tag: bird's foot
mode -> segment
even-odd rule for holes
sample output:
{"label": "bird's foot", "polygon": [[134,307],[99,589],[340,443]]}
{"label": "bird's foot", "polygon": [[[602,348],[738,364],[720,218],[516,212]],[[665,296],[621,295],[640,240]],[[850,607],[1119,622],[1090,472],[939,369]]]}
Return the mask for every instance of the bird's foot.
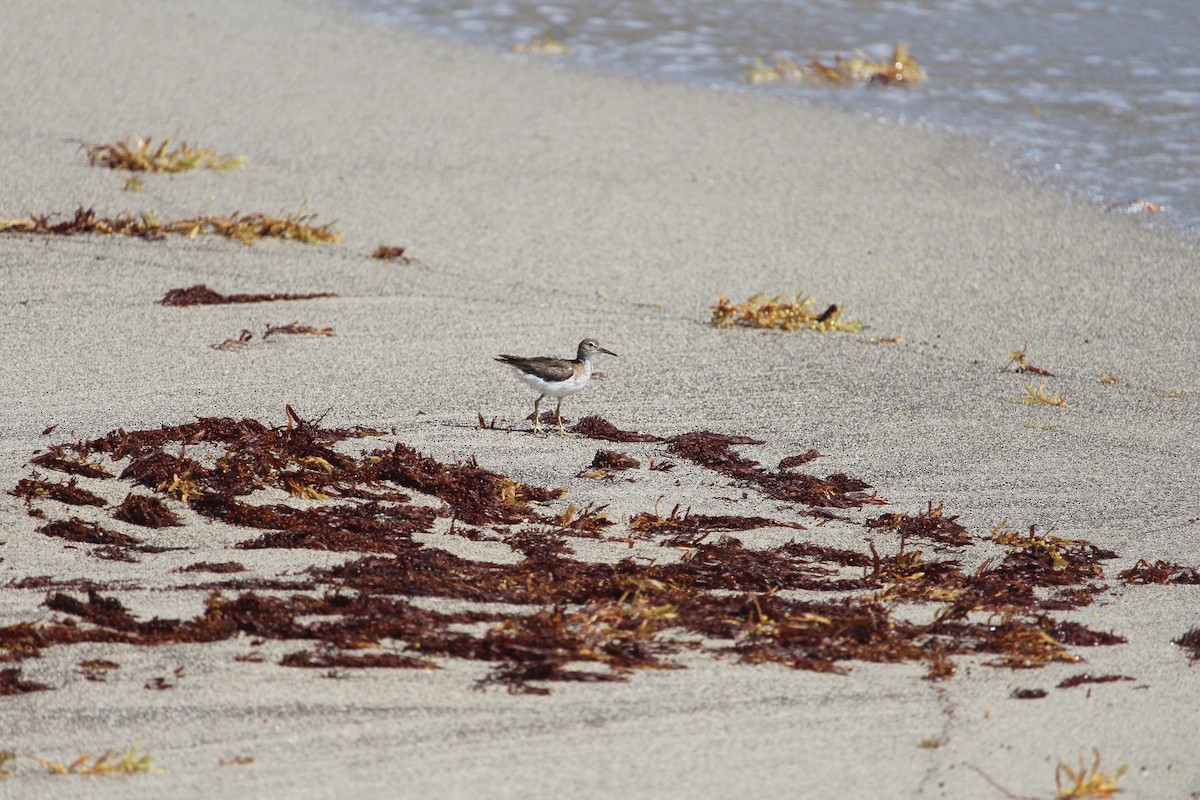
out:
{"label": "bird's foot", "polygon": [[572,437],[575,435],[565,431],[561,417],[559,412],[556,416],[556,420],[560,436],[568,438]]}

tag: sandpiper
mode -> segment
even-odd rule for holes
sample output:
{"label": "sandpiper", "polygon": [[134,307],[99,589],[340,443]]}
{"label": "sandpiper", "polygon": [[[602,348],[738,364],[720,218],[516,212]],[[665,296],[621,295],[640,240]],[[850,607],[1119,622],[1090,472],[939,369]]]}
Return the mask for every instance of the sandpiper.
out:
{"label": "sandpiper", "polygon": [[494,359],[516,369],[516,377],[537,391],[539,395],[534,404],[534,432],[542,432],[539,416],[539,404],[544,397],[550,396],[558,399],[556,414],[560,435],[566,436],[561,419],[561,399],[581,391],[587,384],[592,374],[592,358],[595,353],[603,353],[614,356],[617,355],[602,347],[595,339],[587,338],[579,343],[576,356],[573,360],[548,357],[525,357],[503,354]]}

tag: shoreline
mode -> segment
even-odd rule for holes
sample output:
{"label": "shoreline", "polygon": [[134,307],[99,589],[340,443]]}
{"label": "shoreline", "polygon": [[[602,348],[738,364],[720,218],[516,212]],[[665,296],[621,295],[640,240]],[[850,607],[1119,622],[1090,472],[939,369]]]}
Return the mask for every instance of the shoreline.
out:
{"label": "shoreline", "polygon": [[[515,40],[549,31],[576,45],[571,52],[526,56],[568,70],[750,94],[832,110],[880,122],[963,136],[999,149],[999,158],[1036,183],[1104,210],[1134,203],[1137,198],[1165,205],[1127,212],[1143,215],[1143,223],[1180,231],[1192,240],[1200,223],[1188,192],[1173,182],[1175,177],[1144,161],[1148,153],[1173,152],[1182,142],[1147,142],[1140,139],[1160,121],[1149,107],[1138,110],[1150,114],[1135,131],[1110,118],[1091,116],[1080,109],[996,86],[987,80],[977,59],[935,58],[935,82],[918,89],[918,96],[901,98],[907,91],[885,90],[886,100],[866,86],[807,89],[810,83],[787,79],[750,84],[736,75],[753,67],[750,58],[765,39],[780,44],[795,37],[850,44],[855,35],[837,22],[837,11],[814,11],[799,33],[794,24],[752,36],[706,30],[703,11],[684,12],[675,24],[678,33],[694,37],[695,45],[724,51],[730,60],[723,66],[687,57],[649,41],[628,42],[621,36],[620,20],[628,20],[627,11],[582,23],[590,8],[586,4],[575,9],[574,21],[537,23],[537,13],[524,9],[497,17],[478,7],[447,18],[428,6],[361,13],[375,26],[416,34],[502,56],[521,45]],[[937,43],[951,41],[980,56],[998,45],[996,38],[973,33],[969,18],[960,18],[950,29],[934,24],[914,31],[899,14],[887,19],[895,41],[908,43],[922,65],[931,66],[920,56],[936,57]],[[1135,105],[1152,87],[1130,87],[1119,72],[1100,76],[1102,82],[1118,81],[1117,94]],[[1032,122],[1021,113],[1027,102],[1033,118],[1057,120],[1058,136],[1025,128]],[[1037,62],[1028,64],[1029,73],[1003,71],[1005,83],[1021,85],[1037,78]],[[1051,96],[1078,93],[1052,79],[1042,92]],[[803,65],[802,53],[785,46],[775,48],[770,57],[795,58]],[[878,42],[867,47],[872,56],[883,57],[888,46]],[[1087,55],[1077,50],[1061,55],[1075,64]],[[1105,144],[1124,143],[1125,155],[1113,154]],[[1119,64],[1127,54],[1105,51],[1110,61]],[[850,15],[868,26],[877,15]],[[1056,50],[1044,40],[1038,48],[1045,52]],[[1011,33],[1002,42],[1028,39]],[[756,27],[748,20],[734,30]],[[989,86],[980,98],[981,80]],[[819,53],[829,61],[834,52]],[[1134,160],[1142,166],[1129,172]],[[1108,174],[1115,167],[1123,174]]]}
{"label": "shoreline", "polygon": [[[624,683],[555,683],[545,698],[471,689],[490,664],[442,657],[436,669],[345,669],[338,680],[278,664],[298,643],[268,640],[252,663],[253,637],[156,647],[95,643],[54,647],[12,666],[54,690],[3,698],[0,732],[18,754],[18,774],[0,784],[15,797],[178,797],[331,796],[349,781],[363,796],[390,796],[400,784],[422,794],[681,796],[685,794],[867,796],[888,784],[905,796],[991,793],[975,767],[1018,794],[1052,792],[1055,763],[1100,749],[1106,769],[1135,765],[1120,785],[1132,796],[1181,796],[1200,787],[1194,726],[1170,713],[1200,680],[1174,639],[1195,626],[1196,586],[1125,586],[1116,576],[1142,558],[1200,565],[1193,466],[1200,460],[1200,262],[1194,245],[1023,182],[986,157],[980,144],[772,100],[563,71],[375,28],[341,8],[271,0],[251,9],[220,0],[141,15],[131,1],[59,15],[34,2],[14,2],[3,38],[17,82],[45,101],[19,106],[0,126],[8,143],[0,167],[13,178],[0,215],[152,210],[162,218],[304,209],[342,231],[339,244],[0,234],[5,283],[0,486],[31,477],[30,457],[52,444],[224,416],[286,426],[285,406],[328,427],[366,425],[447,465],[468,460],[529,485],[567,488],[549,513],[605,505],[618,526],[599,540],[569,539],[581,559],[613,561],[623,553],[668,564],[681,554],[622,529],[635,514],[657,508],[790,519],[821,544],[862,551],[868,535],[890,555],[897,543],[859,524],[879,512],[915,514],[941,501],[984,554],[996,523],[1086,540],[1118,555],[1104,564],[1102,601],[1060,616],[1129,638],[1125,645],[1076,649],[1087,660],[1016,672],[984,666],[985,656],[960,656],[955,678],[930,683],[921,665],[850,662],[844,677],[682,652],[679,669],[634,671]],[[84,597],[79,580],[98,581],[139,619],[196,617],[206,600],[189,563],[241,561],[251,580],[288,580],[362,555],[321,549],[233,549],[248,533],[172,502],[188,525],[152,532],[112,519],[130,480],[79,479],[109,504],[95,509],[34,501],[52,519],[75,515],[180,551],[138,554],[136,563],[95,558],[93,546],[50,539],[16,496],[1,502],[0,625],[64,617],[43,604],[51,591]],[[736,450],[771,471],[782,458],[818,449],[817,471],[861,477],[890,504],[827,525],[654,445],[528,436],[521,430],[534,398],[490,359],[499,352],[566,355],[587,335],[621,355],[603,362],[604,377],[562,404],[570,425],[589,414],[665,439],[701,428],[765,441]],[[168,134],[248,160],[245,170],[145,176],[143,193],[123,191],[124,174],[89,166],[75,143]],[[802,290],[868,323],[865,334],[769,333],[707,326],[712,302]],[[122,748],[139,740],[165,773],[69,781],[38,770],[35,759]],[[222,293],[337,293],[312,300],[171,308],[156,303],[169,290],[202,284]],[[445,518],[415,540],[468,559],[511,563],[521,555],[503,542],[451,537]],[[598,449],[618,449],[643,463],[630,481],[579,478]],[[1023,383],[1044,383],[1068,400],[1063,409],[1018,403]],[[1082,671],[1135,677],[1086,692],[1053,687]],[[734,534],[752,549],[780,546],[798,531],[777,527]],[[1000,371],[1011,352],[1023,348],[1049,378]],[[79,662],[107,657],[120,664],[103,682],[86,679]],[[264,337],[267,327],[296,321],[334,334]],[[413,264],[371,259],[378,245],[404,247]],[[212,348],[245,329],[255,338],[236,350]],[[650,471],[646,455],[680,462],[671,473]],[[954,551],[922,541],[926,558],[954,558]],[[1041,701],[1011,698],[1028,687],[1051,690]]]}

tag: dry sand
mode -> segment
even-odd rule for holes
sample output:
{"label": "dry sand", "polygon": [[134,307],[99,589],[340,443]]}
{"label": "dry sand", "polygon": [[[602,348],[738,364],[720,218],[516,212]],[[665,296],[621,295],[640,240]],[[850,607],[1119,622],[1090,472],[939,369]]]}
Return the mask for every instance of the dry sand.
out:
{"label": "dry sand", "polygon": [[[467,457],[533,484],[567,487],[575,503],[608,502],[614,517],[676,502],[714,513],[779,513],[773,503],[723,504],[728,482],[684,471],[678,488],[641,469],[634,484],[576,479],[598,443],[474,429],[478,414],[520,427],[532,397],[489,359],[498,352],[567,354],[587,334],[622,356],[597,363],[607,377],[563,404],[569,419],[598,412],[621,427],[666,435],[704,428],[759,437],[769,443],[747,454],[764,462],[817,447],[822,470],[862,476],[898,510],[913,513],[935,499],[981,537],[1000,521],[1086,539],[1121,554],[1104,566],[1112,589],[1094,606],[1062,615],[1128,637],[1127,645],[1077,650],[1087,661],[1016,673],[964,658],[951,681],[929,683],[921,666],[854,663],[846,677],[688,654],[683,670],[641,672],[618,684],[557,684],[548,698],[472,689],[488,665],[446,660],[442,670],[357,670],[331,681],[322,672],[235,661],[249,640],[154,649],[95,645],[58,648],[20,664],[24,677],[56,688],[0,700],[0,748],[17,752],[17,776],[0,781],[0,797],[1002,797],[978,770],[1019,795],[1051,796],[1056,762],[1100,751],[1105,769],[1132,766],[1121,784],[1131,798],[1186,798],[1200,791],[1199,673],[1171,641],[1200,623],[1198,586],[1122,587],[1114,575],[1143,557],[1199,565],[1200,262],[1193,242],[1043,191],[1011,175],[977,144],[758,97],[592,76],[373,29],[339,10],[303,2],[50,3],[6,2],[0,32],[7,100],[0,121],[0,216],[72,211],[79,203],[105,213],[153,210],[163,217],[306,207],[345,232],[340,245],[237,244],[218,239],[0,236],[0,488],[29,475],[28,458],[49,442],[226,415],[282,423],[285,403],[337,425],[374,425],[444,461]],[[204,594],[162,591],[189,579],[170,570],[193,561],[241,560],[262,577],[339,563],[353,554],[229,550],[220,525],[181,532],[194,549],[112,563],[43,536],[15,497],[0,502],[0,621],[48,620],[44,590],[15,590],[11,581],[42,575],[145,587],[116,594],[140,617],[196,615]],[[250,159],[245,171],[146,177],[144,194],[122,191],[123,174],[89,166],[77,143],[168,133]],[[870,324],[866,336],[765,333],[705,326],[716,291],[735,299],[803,288]],[[37,756],[66,759],[136,742],[153,754],[164,773],[123,778],[55,777],[37,768]],[[338,299],[171,310],[155,303],[167,289],[199,283],[224,291],[337,291]],[[294,321],[336,328],[334,338],[289,337],[222,353],[207,346],[247,328]],[[1018,404],[1025,377],[999,371],[1023,344],[1067,408]],[[1056,691],[1058,681],[1083,671],[1134,676],[1135,681]],[[85,681],[75,664],[101,656],[122,664],[106,683]],[[835,524],[805,534],[861,548],[864,530]],[[420,261],[408,267],[367,257],[378,244],[403,245]],[[494,559],[497,549],[441,536],[459,553]],[[1013,700],[1014,688],[1049,688],[1043,700]],[[162,675],[177,685],[167,692],[141,688]]]}

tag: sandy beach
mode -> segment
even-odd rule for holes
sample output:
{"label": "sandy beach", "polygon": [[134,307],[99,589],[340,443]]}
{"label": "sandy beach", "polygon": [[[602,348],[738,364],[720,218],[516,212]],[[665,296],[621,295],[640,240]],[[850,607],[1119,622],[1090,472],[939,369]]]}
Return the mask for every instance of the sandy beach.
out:
{"label": "sandy beach", "polygon": [[[0,218],[151,212],[162,220],[247,212],[313,214],[342,233],[339,243],[0,233],[0,654],[21,680],[50,688],[0,696],[0,751],[12,752],[0,798],[514,797],[1054,797],[1056,765],[1100,762],[1130,798],[1200,797],[1199,671],[1175,640],[1200,626],[1200,585],[1122,580],[1142,560],[1200,569],[1200,259],[1193,239],[1047,192],[1005,169],[982,144],[760,97],[573,73],[547,60],[478,52],[376,28],[331,5],[288,0],[80,4],[8,2],[0,29],[10,101],[0,119]],[[1063,644],[1070,657],[1024,669],[993,665],[995,654],[952,654],[953,675],[934,681],[923,658],[836,661],[843,674],[738,658],[734,637],[662,631],[668,669],[632,669],[615,680],[486,684],[498,661],[424,653],[402,640],[344,643],[344,651],[427,656],[434,669],[281,666],[284,657],[329,641],[259,632],[153,646],[112,640],[48,645],[23,658],[12,626],[72,620],[55,596],[116,598],[136,621],[197,619],[216,590],[285,597],[354,591],[319,578],[365,553],[320,547],[234,548],[261,535],[119,475],[129,462],[92,454],[114,477],[74,476],[29,462],[52,446],[222,417],[287,427],[286,406],[327,429],[365,426],[381,435],[337,443],[342,454],[403,443],[444,465],[467,462],[526,485],[566,489],[566,496],[533,506],[541,521],[457,530],[444,497],[420,496],[437,517],[410,540],[472,562],[519,563],[516,532],[533,538],[590,506],[614,522],[592,538],[562,532],[572,563],[630,560],[647,569],[686,561],[698,546],[633,533],[640,512],[756,516],[783,523],[726,533],[756,551],[798,542],[894,557],[902,546],[975,575],[1012,555],[993,531],[1036,532],[1101,559],[1087,584],[1039,585],[1039,597],[1078,589],[1089,601],[1028,612],[1026,633],[1045,615],[1125,640],[1100,647]],[[491,359],[499,353],[569,356],[586,335],[618,354],[595,362],[602,375],[562,405],[569,426],[590,415],[661,440],[627,443],[529,434],[533,395]],[[836,509],[799,504],[686,456],[676,437],[699,430],[756,439],[732,450],[783,481],[780,459],[818,450],[803,471],[861,478],[874,498]],[[247,159],[244,170],[142,175],[142,192],[123,189],[129,174],[91,165],[81,145],[167,135]],[[866,324],[862,333],[781,332],[709,326],[718,292],[735,301],[802,290]],[[928,621],[948,596],[899,601],[900,579],[845,593],[735,586],[707,593],[783,599],[874,596],[895,622]],[[123,776],[55,775],[41,764],[138,745],[161,771]],[[907,540],[865,522],[882,514],[916,516],[938,505],[969,533],[969,543]],[[77,517],[166,550],[114,553],[43,533],[47,522]],[[318,299],[173,308],[158,302],[168,290],[200,284],[227,293],[335,293]],[[129,492],[160,496],[184,524],[155,530],[113,518]],[[62,485],[73,478],[104,502],[90,507],[10,494],[24,478]],[[637,458],[637,470],[586,477],[599,448]],[[479,606],[456,597],[421,596],[413,605],[451,615]],[[481,637],[510,611],[491,603],[499,617],[445,629]],[[1029,384],[1065,399],[1065,406],[1018,402]],[[1008,624],[1003,607],[969,608],[971,622]],[[1049,376],[1003,369],[1019,349]],[[334,335],[261,335],[293,321]],[[370,258],[379,245],[403,247],[411,263]],[[265,498],[315,508],[330,499],[295,499],[276,486]],[[180,571],[192,564],[241,564],[238,574]],[[212,348],[245,329],[253,336],[243,347]],[[838,576],[862,579],[872,568],[842,564]],[[1077,675],[1122,679],[1060,688]]]}

